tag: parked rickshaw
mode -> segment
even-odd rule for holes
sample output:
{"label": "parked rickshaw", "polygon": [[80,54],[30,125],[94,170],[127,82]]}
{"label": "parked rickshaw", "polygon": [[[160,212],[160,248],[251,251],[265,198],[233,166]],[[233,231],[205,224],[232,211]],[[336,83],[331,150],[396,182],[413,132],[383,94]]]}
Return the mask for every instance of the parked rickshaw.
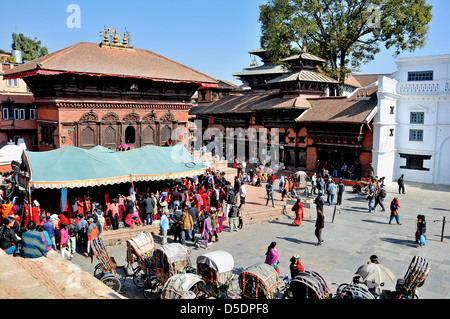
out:
{"label": "parked rickshaw", "polygon": [[308,299],[328,299],[330,296],[330,290],[328,285],[322,275],[315,271],[306,270],[298,273],[294,278],[290,281],[289,288],[285,290],[283,298],[288,299],[299,299],[303,300]]}
{"label": "parked rickshaw", "polygon": [[396,286],[396,299],[413,299],[418,298],[417,288],[423,286],[428,275],[430,269],[430,265],[426,259],[418,256],[414,256],[405,275],[403,279],[398,279]]}
{"label": "parked rickshaw", "polygon": [[206,283],[204,287],[205,293],[209,296],[220,299],[230,298],[232,294],[229,290],[232,286],[233,273],[234,267],[234,259],[230,253],[223,251],[213,251],[197,257],[197,274],[200,275],[204,282]]}
{"label": "parked rickshaw", "polygon": [[247,268],[240,273],[238,279],[242,299],[278,299],[279,277],[275,269],[269,265],[264,263],[256,265]]}
{"label": "parked rickshaw", "polygon": [[115,260],[110,256],[102,239],[101,238],[97,238],[90,241],[90,248],[93,254],[97,258],[99,262],[94,269],[94,276],[106,285],[115,291],[120,292],[122,285],[123,279],[129,276],[127,271],[127,267],[123,266],[117,266]]}
{"label": "parked rickshaw", "polygon": [[339,285],[336,291],[336,293],[333,297],[333,299],[375,299],[375,296],[371,293],[366,285],[360,284],[349,284],[346,283]]}
{"label": "parked rickshaw", "polygon": [[139,234],[127,240],[127,263],[132,266],[137,261],[138,267],[134,272],[133,281],[137,287],[143,288],[145,279],[154,273],[153,254],[156,248],[154,239],[151,233],[147,231],[144,231]]}
{"label": "parked rickshaw", "polygon": [[169,278],[164,285],[162,289],[161,295],[161,299],[201,299],[205,298],[203,287],[205,284],[201,277],[195,274],[185,273],[187,274],[176,274]]}
{"label": "parked rickshaw", "polygon": [[160,298],[162,288],[169,278],[177,274],[188,273],[195,273],[195,269],[191,265],[189,254],[186,248],[182,245],[178,243],[171,243],[158,247],[153,254],[153,261],[155,269],[154,276],[149,276],[144,283],[144,296],[148,299]]}

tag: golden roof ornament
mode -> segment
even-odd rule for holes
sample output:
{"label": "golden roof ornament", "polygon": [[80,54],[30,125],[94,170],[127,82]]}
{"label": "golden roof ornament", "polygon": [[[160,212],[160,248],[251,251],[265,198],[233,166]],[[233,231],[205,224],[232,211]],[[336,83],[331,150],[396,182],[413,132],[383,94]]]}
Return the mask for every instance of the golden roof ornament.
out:
{"label": "golden roof ornament", "polygon": [[121,41],[121,34],[117,32],[117,31],[114,27],[108,28],[104,27],[104,29],[100,32],[101,40],[102,38],[100,45],[102,48],[121,49],[129,50],[133,49],[133,46],[130,46],[130,34],[125,27],[125,31],[123,34],[123,38]]}

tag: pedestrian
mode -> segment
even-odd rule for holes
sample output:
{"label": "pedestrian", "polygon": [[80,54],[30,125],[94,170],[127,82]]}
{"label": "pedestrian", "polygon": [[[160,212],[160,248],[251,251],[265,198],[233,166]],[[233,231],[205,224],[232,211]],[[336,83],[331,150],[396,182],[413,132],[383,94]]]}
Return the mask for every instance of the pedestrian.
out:
{"label": "pedestrian", "polygon": [[233,201],[229,214],[229,224],[230,232],[235,231],[237,232],[238,230],[237,220],[238,216],[238,209],[235,203]]}
{"label": "pedestrian", "polygon": [[304,266],[303,266],[299,255],[294,255],[296,256],[292,256],[290,260],[291,263],[289,269],[290,267],[290,271],[291,277],[293,279],[299,272],[304,271]]}
{"label": "pedestrian", "polygon": [[216,237],[215,238],[214,242],[218,242],[219,241],[218,232],[218,225],[217,208],[215,207],[211,207],[211,222],[213,234],[212,236]]}
{"label": "pedestrian", "polygon": [[110,218],[113,230],[118,230],[119,228],[119,210],[120,208],[117,197],[116,199],[115,197],[109,205],[108,204],[107,212]]}
{"label": "pedestrian", "polygon": [[192,217],[187,211],[186,209],[183,209],[181,219],[180,217],[181,231],[181,240],[183,245],[186,246],[186,236],[188,236],[194,244],[195,245],[196,244],[195,237],[192,236],[192,232],[194,225]]}
{"label": "pedestrian", "polygon": [[374,189],[373,189],[369,187],[368,195],[367,197],[369,209],[369,213],[373,211],[371,210],[375,211],[374,203],[375,201],[375,193]]}
{"label": "pedestrian", "polygon": [[415,236],[415,240],[417,244],[418,243],[420,247],[424,246],[426,242],[426,225],[425,216],[419,214],[417,217],[417,228]]}
{"label": "pedestrian", "polygon": [[240,202],[239,209],[241,209],[244,204],[245,206],[245,201],[247,193],[246,187],[244,183],[243,182],[240,186],[239,190]]}
{"label": "pedestrian", "polygon": [[51,217],[50,216],[46,216],[46,220],[43,224],[43,225],[49,236],[53,250],[56,250],[56,243],[55,234],[56,236],[55,229],[55,224],[51,221]]}
{"label": "pedestrian", "polygon": [[46,251],[48,252],[52,250],[51,242],[47,232],[44,227],[43,225],[37,225],[35,229],[40,232],[41,236],[42,239],[46,247]]}
{"label": "pedestrian", "polygon": [[322,195],[325,191],[325,187],[326,185],[323,177],[321,175],[320,178],[318,182],[317,183],[317,189],[318,193],[321,192],[322,192]]}
{"label": "pedestrian", "polygon": [[339,205],[339,207],[342,203],[343,194],[345,190],[345,186],[342,179],[340,179],[337,189],[337,200],[336,205]]}
{"label": "pedestrian", "polygon": [[167,243],[167,234],[170,227],[168,216],[168,211],[166,210],[161,217],[160,222],[160,228],[162,236],[162,245],[168,244]]}
{"label": "pedestrian", "polygon": [[317,193],[316,194],[317,188],[317,175],[318,174],[314,173],[311,178],[311,193],[312,195],[316,195]]}
{"label": "pedestrian", "polygon": [[295,212],[295,219],[292,224],[296,226],[301,226],[302,224],[302,219],[304,218],[303,205],[301,202],[300,198],[298,198],[296,203],[293,206],[291,210]]}
{"label": "pedestrian", "polygon": [[[212,230],[211,219],[209,214],[206,210],[205,212],[204,219],[203,218],[202,226],[201,239],[204,239],[197,244],[197,248],[204,247],[205,249],[209,249],[208,244],[212,235]],[[233,206],[235,206],[235,203],[233,203]]]}
{"label": "pedestrian", "polygon": [[324,227],[324,210],[323,212],[324,206],[324,202],[321,196],[321,191],[319,191],[318,195],[315,200],[317,217],[316,219],[315,228],[315,235],[318,240],[317,246],[321,245],[323,241],[322,236],[322,230]]}
{"label": "pedestrian", "polygon": [[[272,181],[269,183],[267,183],[266,188],[267,198],[266,205],[267,207],[270,199],[272,201],[272,205],[274,208],[274,201],[273,194],[274,190],[273,187],[273,183]],[[284,191],[283,189],[283,193],[284,195]]]}
{"label": "pedestrian", "polygon": [[93,256],[92,243],[94,240],[98,240],[98,233],[99,233],[97,224],[95,223],[93,218],[89,216],[87,221],[89,225],[87,232],[88,245],[87,250],[88,255],[85,257],[91,257],[91,261]]}
{"label": "pedestrian", "polygon": [[405,194],[404,179],[404,174],[401,174],[401,175],[397,181],[397,183],[399,187],[399,194]]}
{"label": "pedestrian", "polygon": [[327,188],[327,192],[328,196],[327,197],[327,201],[330,206],[333,205],[334,201],[336,186],[332,178],[331,180],[331,177]]}
{"label": "pedestrian", "polygon": [[78,214],[79,218],[79,220],[76,225],[77,227],[78,234],[78,238],[77,243],[79,253],[83,253],[87,252],[87,245],[88,241],[87,232],[89,225],[85,216]]}
{"label": "pedestrian", "polygon": [[76,239],[78,230],[76,225],[74,223],[72,218],[69,219],[69,223],[66,227],[68,232],[68,243],[67,248],[69,253],[73,258],[73,255],[76,251]]}
{"label": "pedestrian", "polygon": [[224,213],[223,212],[222,205],[223,204],[219,203],[217,209],[217,221],[218,223],[217,232],[220,233],[223,231]]}
{"label": "pedestrian", "polygon": [[401,224],[399,220],[399,215],[398,210],[400,207],[397,196],[392,201],[390,205],[390,212],[391,210],[389,224],[391,224],[392,220],[395,218],[398,225],[402,225]]}
{"label": "pedestrian", "polygon": [[375,203],[374,208],[376,208],[378,204],[383,209],[380,211],[385,211],[383,201],[386,196],[386,192],[383,185],[379,184],[378,188],[375,194]]}
{"label": "pedestrian", "polygon": [[61,255],[64,257],[67,255],[69,258],[69,259],[73,257],[68,251],[67,249],[68,243],[69,238],[68,231],[64,222],[62,223],[60,223],[59,240],[60,246],[59,245]]}
{"label": "pedestrian", "polygon": [[277,250],[276,249],[276,242],[272,242],[268,247],[265,255],[266,255],[265,263],[271,266],[276,270],[278,275],[280,274],[279,265],[279,254]]}

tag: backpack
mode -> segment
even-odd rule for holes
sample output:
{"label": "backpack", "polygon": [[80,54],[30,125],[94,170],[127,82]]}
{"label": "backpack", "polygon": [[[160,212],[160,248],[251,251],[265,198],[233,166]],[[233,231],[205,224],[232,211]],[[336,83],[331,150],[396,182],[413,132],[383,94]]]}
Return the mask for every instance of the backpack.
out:
{"label": "backpack", "polygon": [[380,193],[380,197],[383,198],[387,197],[386,196],[386,191],[383,189],[381,189]]}

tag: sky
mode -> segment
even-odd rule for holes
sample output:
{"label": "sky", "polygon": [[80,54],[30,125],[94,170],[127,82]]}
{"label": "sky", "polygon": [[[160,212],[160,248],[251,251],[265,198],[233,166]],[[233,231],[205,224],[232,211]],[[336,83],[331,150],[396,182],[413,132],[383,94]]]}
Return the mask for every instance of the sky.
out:
{"label": "sky", "polygon": [[[130,32],[132,45],[136,48],[149,50],[190,67],[215,78],[229,81],[238,85],[243,84],[231,75],[240,71],[251,64],[253,58],[248,51],[260,48],[261,27],[259,21],[259,5],[267,3],[267,0],[131,0],[123,1],[111,0],[107,1],[99,0],[21,0],[19,5],[9,4],[3,11],[0,32],[0,49],[11,51],[12,33],[22,33],[27,37],[39,39],[51,53],[82,41],[100,43],[100,33],[104,27],[114,27],[122,35],[126,28]],[[450,1],[446,0],[427,0],[433,7],[432,13],[433,17],[427,39],[427,46],[412,52],[404,52],[398,57],[405,57],[441,54],[450,54],[450,42],[448,38]],[[375,56],[375,60],[363,66],[358,73],[363,74],[378,73],[393,73],[396,68],[393,50],[384,50]],[[80,9],[79,26],[70,25],[76,12],[68,9],[73,3]]]}

